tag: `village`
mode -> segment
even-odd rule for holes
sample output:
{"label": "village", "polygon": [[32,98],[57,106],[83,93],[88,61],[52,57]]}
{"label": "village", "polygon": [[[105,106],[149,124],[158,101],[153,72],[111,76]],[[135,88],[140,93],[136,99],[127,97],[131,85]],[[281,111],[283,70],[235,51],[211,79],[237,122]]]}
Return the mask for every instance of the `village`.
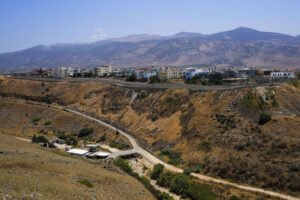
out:
{"label": "village", "polygon": [[252,83],[257,83],[262,84],[266,83],[281,82],[287,81],[293,79],[297,79],[299,72],[297,72],[287,68],[282,69],[276,68],[265,68],[267,69],[250,67],[228,68],[221,68],[213,67],[215,68],[203,67],[168,67],[126,68],[117,68],[110,65],[103,65],[92,68],[81,68],[61,67],[57,67],[53,69],[46,69],[42,68],[38,69],[34,69],[26,72],[12,73],[7,75],[18,77],[28,77],[51,78],[61,79],[66,78],[105,78],[116,79],[134,82],[163,83],[179,83],[190,84],[213,85],[248,85]]}

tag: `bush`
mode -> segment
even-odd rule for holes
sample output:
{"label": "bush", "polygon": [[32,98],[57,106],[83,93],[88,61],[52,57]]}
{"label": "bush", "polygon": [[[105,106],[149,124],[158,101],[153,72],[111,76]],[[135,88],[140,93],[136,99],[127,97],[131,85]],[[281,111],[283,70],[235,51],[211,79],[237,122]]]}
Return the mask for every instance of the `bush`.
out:
{"label": "bush", "polygon": [[63,139],[65,140],[67,145],[77,145],[77,139],[74,137],[70,135],[65,135],[64,131],[63,133],[59,133],[58,137],[59,139]]}
{"label": "bush", "polygon": [[188,196],[193,200],[213,200],[217,199],[217,197],[215,193],[211,191],[211,190],[209,186],[204,184],[200,184],[192,182],[189,186],[187,193]]}
{"label": "bush", "polygon": [[44,123],[45,126],[51,125],[52,122],[49,120]]}
{"label": "bush", "polygon": [[33,124],[34,123],[38,122],[42,119],[38,117],[34,118],[32,120]]}
{"label": "bush", "polygon": [[32,138],[32,143],[37,143],[37,138],[35,133]]}
{"label": "bush", "polygon": [[168,171],[166,173],[162,173],[157,180],[157,184],[161,186],[166,188],[170,188],[171,186],[171,184],[174,178],[175,178],[175,174],[172,173]]}
{"label": "bush", "polygon": [[89,180],[81,179],[79,180],[78,181],[78,182],[88,187],[92,188],[93,186],[93,185]]}
{"label": "bush", "polygon": [[299,81],[295,80],[294,80],[289,83],[296,87],[300,86],[299,85]]}
{"label": "bush", "polygon": [[229,200],[239,200],[240,198],[234,195],[232,196],[231,196]]}
{"label": "bush", "polygon": [[133,174],[131,173],[133,172],[131,166],[124,160],[120,158],[117,159],[112,163],[122,169],[123,171],[129,174]]}
{"label": "bush", "polygon": [[251,91],[251,92],[248,93],[242,100],[243,105],[248,108],[255,110],[265,110],[266,108],[266,103],[262,97],[257,95],[257,94]]}
{"label": "bush", "polygon": [[188,193],[189,185],[189,178],[184,174],[177,174],[173,180],[170,186],[171,190],[171,192],[175,192],[173,193],[183,196],[181,197],[186,197]]}
{"label": "bush", "polygon": [[174,198],[167,193],[165,192],[163,192],[159,195],[158,200],[174,200]]}
{"label": "bush", "polygon": [[257,122],[261,125],[264,125],[265,124],[271,120],[271,115],[266,113],[261,113],[260,115],[259,122]]}
{"label": "bush", "polygon": [[188,176],[192,173],[192,169],[188,168],[185,168],[184,170],[184,174]]}
{"label": "bush", "polygon": [[151,174],[151,179],[155,179],[155,180],[159,178],[157,177],[159,177],[162,172],[163,174],[164,166],[161,164],[155,164],[153,168],[153,170]]}
{"label": "bush", "polygon": [[135,73],[132,73],[130,76],[125,79],[125,81],[128,81],[133,82],[137,80]]}
{"label": "bush", "polygon": [[150,180],[145,176],[141,176],[140,178],[141,182],[145,185],[145,184],[148,185],[150,184]]}
{"label": "bush", "polygon": [[211,151],[211,147],[210,143],[206,141],[202,141],[199,145],[198,143],[197,149],[200,151],[208,152]]}
{"label": "bush", "polygon": [[78,134],[78,137],[85,137],[90,135],[93,134],[93,128],[84,128],[80,130]]}
{"label": "bush", "polygon": [[41,85],[43,88],[45,85],[45,83],[43,81]]}
{"label": "bush", "polygon": [[151,76],[149,79],[149,83],[152,83],[150,84],[155,83],[160,83],[160,78],[159,80],[158,76]]}
{"label": "bush", "polygon": [[106,135],[105,134],[100,137],[99,138],[97,142],[104,142],[106,139]]}
{"label": "bush", "polygon": [[178,165],[180,163],[181,159],[181,152],[175,151],[173,151],[167,148],[166,148],[162,150],[159,155],[162,156],[168,156],[169,158],[168,163],[172,164],[173,165]]}
{"label": "bush", "polygon": [[132,176],[142,183],[157,199],[160,199],[161,193],[160,191],[155,189],[150,183],[150,180],[146,177],[141,177],[136,173],[132,171],[132,169],[128,163],[124,160],[120,158],[119,158],[112,163],[117,166],[123,170],[123,171],[127,173],[131,176]]}
{"label": "bush", "polygon": [[43,136],[38,136],[38,137],[34,134],[32,138],[32,143],[37,143],[50,144],[50,143],[47,138],[46,138]]}

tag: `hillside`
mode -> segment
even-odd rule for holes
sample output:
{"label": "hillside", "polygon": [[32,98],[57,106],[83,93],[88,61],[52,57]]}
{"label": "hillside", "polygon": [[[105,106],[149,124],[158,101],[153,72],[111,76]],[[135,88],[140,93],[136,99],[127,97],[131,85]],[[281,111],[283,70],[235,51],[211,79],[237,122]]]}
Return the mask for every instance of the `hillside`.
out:
{"label": "hillside", "polygon": [[[122,129],[126,129],[135,134],[140,144],[146,147],[172,164],[209,175],[290,194],[295,196],[299,196],[300,179],[299,162],[300,151],[299,147],[300,139],[299,131],[300,117],[300,88],[290,84],[279,87],[266,87],[225,91],[192,92],[181,89],[157,90],[135,90],[93,82],[87,83],[45,82],[43,87],[41,82],[11,79],[4,79],[0,85],[0,95],[4,97],[19,98],[58,104],[84,111],[92,115],[112,121]],[[269,113],[273,118],[263,126],[258,123],[261,113]],[[139,93],[133,100],[134,93]]]}
{"label": "hillside", "polygon": [[[147,189],[134,178],[124,174],[112,165],[98,163],[90,161],[88,162],[77,157],[71,157],[63,152],[43,148],[38,145],[34,145],[24,141],[17,140],[10,136],[0,134],[1,139],[0,148],[0,197],[4,199],[127,199],[129,200],[138,198],[141,199],[155,199]],[[90,187],[81,183],[91,183]]]}
{"label": "hillside", "polygon": [[219,67],[232,66],[242,66],[244,65],[256,67],[267,66],[300,68],[300,38],[277,33],[262,32],[248,28],[241,27],[233,30],[207,35],[183,32],[171,36],[145,35],[135,35],[122,38],[109,39],[89,44],[59,44],[47,46],[41,45],[20,51],[0,54],[0,71],[25,70],[42,67],[47,68],[52,68],[58,66],[83,67],[91,67],[102,64],[111,64],[115,66],[180,65],[221,66]]}

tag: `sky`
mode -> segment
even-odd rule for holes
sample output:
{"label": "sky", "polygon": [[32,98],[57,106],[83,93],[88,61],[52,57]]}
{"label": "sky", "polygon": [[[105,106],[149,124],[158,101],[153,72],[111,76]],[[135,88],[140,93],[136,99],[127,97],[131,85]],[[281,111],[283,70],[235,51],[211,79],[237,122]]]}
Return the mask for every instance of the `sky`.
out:
{"label": "sky", "polygon": [[135,34],[148,34],[171,35],[182,31],[189,32],[196,32],[206,34],[214,33],[233,29],[241,26],[253,28],[263,31],[278,32],[293,35],[300,35],[300,0],[0,0],[0,53],[20,50],[42,44],[47,45],[61,43],[74,43],[93,42],[108,38],[125,36]]}

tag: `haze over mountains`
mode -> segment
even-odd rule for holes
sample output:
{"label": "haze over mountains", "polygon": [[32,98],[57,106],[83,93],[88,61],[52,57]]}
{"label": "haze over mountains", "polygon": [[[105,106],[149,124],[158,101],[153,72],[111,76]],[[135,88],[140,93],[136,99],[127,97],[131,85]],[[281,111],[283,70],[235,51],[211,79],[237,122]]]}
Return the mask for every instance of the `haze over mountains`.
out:
{"label": "haze over mountains", "polygon": [[283,67],[300,68],[300,36],[292,36],[284,34],[267,32],[263,32],[248,28],[241,27],[233,30],[207,35],[196,33],[183,32],[170,36],[150,35],[146,34],[138,35],[133,35],[121,38],[113,38],[93,43],[73,44],[59,44],[47,46],[41,45],[15,52],[0,54],[0,71],[26,70],[39,67],[50,68],[58,66],[83,67],[91,67],[103,64],[110,64],[116,66],[141,66],[164,65],[190,65],[227,67],[228,66],[241,66],[266,67],[270,66],[277,67]]}

